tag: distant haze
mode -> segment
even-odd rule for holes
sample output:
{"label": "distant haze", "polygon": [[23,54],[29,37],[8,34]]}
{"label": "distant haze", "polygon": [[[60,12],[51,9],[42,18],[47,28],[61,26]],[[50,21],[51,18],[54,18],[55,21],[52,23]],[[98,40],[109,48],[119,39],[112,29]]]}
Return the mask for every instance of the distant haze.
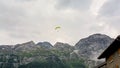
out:
{"label": "distant haze", "polygon": [[[32,40],[36,42],[43,41],[48,41],[52,43],[53,44],[58,41],[59,42],[64,42],[69,43],[73,45],[81,39],[81,38],[86,37],[92,34],[96,33],[100,33],[108,35],[112,37],[116,37],[120,32],[120,0],[0,0],[0,44],[14,44],[21,43],[23,42]],[[59,29],[55,30],[55,27],[59,27],[57,26],[61,27]]]}

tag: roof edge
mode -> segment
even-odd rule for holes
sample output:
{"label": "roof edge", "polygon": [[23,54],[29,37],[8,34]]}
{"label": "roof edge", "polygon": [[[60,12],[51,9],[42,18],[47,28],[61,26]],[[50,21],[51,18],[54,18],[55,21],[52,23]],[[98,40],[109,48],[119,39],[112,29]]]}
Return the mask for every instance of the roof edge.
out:
{"label": "roof edge", "polygon": [[99,59],[106,58],[104,55],[110,48],[116,41],[120,41],[120,35],[118,36],[117,37],[110,45],[111,46],[108,46],[98,58]]}

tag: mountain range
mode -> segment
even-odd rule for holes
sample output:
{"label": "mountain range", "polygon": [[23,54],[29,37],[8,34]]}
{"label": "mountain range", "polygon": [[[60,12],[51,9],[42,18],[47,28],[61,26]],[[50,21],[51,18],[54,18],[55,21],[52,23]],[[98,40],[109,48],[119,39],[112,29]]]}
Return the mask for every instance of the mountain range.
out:
{"label": "mountain range", "polygon": [[32,41],[26,42],[21,44],[11,45],[0,45],[0,68],[92,68],[101,62],[103,61],[101,60],[97,60],[97,57],[112,43],[114,39],[109,37],[109,36],[102,34],[93,34],[88,37],[80,39],[74,46],[71,46],[71,45],[67,43],[57,42],[53,45],[51,43],[44,41],[46,42],[41,42],[35,43]]}

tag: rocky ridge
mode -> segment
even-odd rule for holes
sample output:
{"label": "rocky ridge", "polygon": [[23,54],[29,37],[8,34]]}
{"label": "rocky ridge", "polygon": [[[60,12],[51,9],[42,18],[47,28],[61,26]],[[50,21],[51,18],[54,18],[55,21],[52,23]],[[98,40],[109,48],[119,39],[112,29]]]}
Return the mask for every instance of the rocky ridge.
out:
{"label": "rocky ridge", "polygon": [[[55,60],[61,60],[60,64],[61,63],[62,64],[62,60],[66,60],[66,62],[74,59],[80,59],[80,60],[82,59],[87,66],[88,68],[92,68],[93,67],[98,63],[100,62],[96,59],[99,55],[104,50],[111,44],[114,39],[113,39],[106,35],[100,34],[93,34],[86,38],[81,39],[77,42],[75,46],[72,46],[66,43],[58,42],[54,45],[53,45],[48,42],[39,42],[36,44],[32,41],[27,42],[22,44],[17,44],[12,46],[8,45],[1,45],[0,48],[0,53],[1,57],[0,58],[1,60],[0,61],[2,65],[3,60],[2,60],[1,56],[2,58],[3,54],[5,59],[4,62],[8,62],[10,60],[8,59],[13,59],[12,61],[16,62],[17,63],[16,65],[14,64],[16,66],[25,65],[23,64],[28,64],[34,61],[46,61],[47,59],[47,62],[49,58],[50,58],[54,59],[50,61],[53,61],[58,62]],[[13,54],[12,57],[14,54],[14,58],[6,58],[8,57],[11,57],[11,54]],[[16,60],[16,58],[18,58],[19,56],[19,59]],[[17,55],[18,57],[16,57]],[[14,61],[15,60],[17,61]]]}

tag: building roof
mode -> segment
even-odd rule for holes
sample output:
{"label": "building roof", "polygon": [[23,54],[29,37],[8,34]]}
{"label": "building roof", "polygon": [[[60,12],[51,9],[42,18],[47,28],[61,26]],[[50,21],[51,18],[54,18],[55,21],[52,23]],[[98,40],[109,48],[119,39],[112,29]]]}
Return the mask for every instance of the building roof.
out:
{"label": "building roof", "polygon": [[117,50],[118,50],[119,47],[120,49],[120,35],[111,43],[113,44],[109,44],[111,45],[98,57],[98,59],[106,58],[110,56],[112,54]]}

